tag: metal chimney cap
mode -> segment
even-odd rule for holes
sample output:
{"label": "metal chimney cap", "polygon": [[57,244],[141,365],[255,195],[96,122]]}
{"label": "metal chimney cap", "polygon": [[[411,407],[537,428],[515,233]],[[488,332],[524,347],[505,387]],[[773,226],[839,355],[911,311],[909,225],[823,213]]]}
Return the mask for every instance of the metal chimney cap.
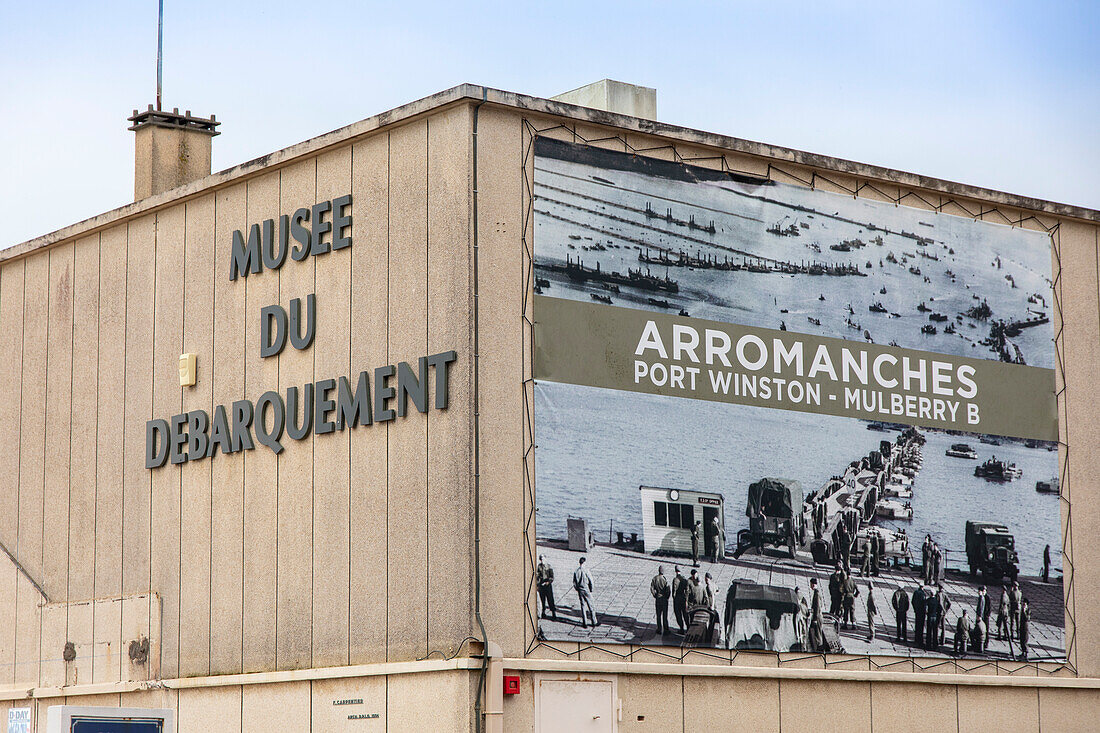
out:
{"label": "metal chimney cap", "polygon": [[126,119],[134,124],[127,129],[135,131],[147,126],[154,126],[185,129],[214,136],[220,134],[215,128],[222,123],[215,120],[215,116],[211,114],[210,118],[204,118],[192,116],[189,109],[186,114],[179,114],[177,107],[173,112],[154,109],[150,104],[148,110],[141,112],[136,112]]}

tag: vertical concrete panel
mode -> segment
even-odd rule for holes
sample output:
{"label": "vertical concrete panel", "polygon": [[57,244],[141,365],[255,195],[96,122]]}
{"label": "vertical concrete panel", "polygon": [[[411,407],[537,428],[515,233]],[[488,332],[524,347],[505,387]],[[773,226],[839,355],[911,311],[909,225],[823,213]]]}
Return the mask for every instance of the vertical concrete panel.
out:
{"label": "vertical concrete panel", "polygon": [[783,730],[800,731],[811,730],[822,733],[851,733],[871,730],[870,683],[861,682],[803,681],[785,680],[780,682],[780,719]]}
{"label": "vertical concrete panel", "polygon": [[[234,455],[233,460],[244,462],[244,620],[243,667],[245,672],[273,670],[276,663],[276,576],[278,469],[276,455],[263,447]],[[264,272],[230,284],[245,291],[244,352],[245,397],[254,400],[279,383],[279,366],[277,358],[260,358],[260,313],[262,308],[279,302],[279,273]],[[249,181],[247,185],[246,212],[242,228],[279,215],[279,173],[275,172]],[[247,228],[241,231],[247,237]]]}
{"label": "vertical concrete panel", "polygon": [[66,662],[63,657],[67,638],[67,606],[63,603],[50,603],[40,606],[41,639],[40,648],[41,667],[39,675],[38,686],[49,687],[58,687],[66,684]]}
{"label": "vertical concrete panel", "polygon": [[1059,232],[1061,259],[1060,277],[1062,314],[1066,334],[1063,342],[1065,389],[1065,414],[1068,425],[1062,425],[1062,440],[1067,442],[1068,492],[1072,500],[1070,512],[1072,537],[1073,595],[1070,601],[1076,622],[1077,665],[1081,674],[1091,676],[1100,675],[1100,618],[1089,610],[1100,607],[1100,567],[1089,561],[1100,553],[1100,505],[1090,499],[1092,479],[1100,469],[1100,455],[1092,448],[1100,443],[1100,422],[1095,418],[1100,404],[1095,392],[1096,364],[1100,362],[1100,303],[1098,299],[1096,228],[1082,224],[1063,222]]}
{"label": "vertical concrete panel", "polygon": [[67,599],[71,412],[73,349],[73,308],[74,244],[67,243],[49,251],[49,279],[47,340],[46,421],[43,507],[42,584],[52,600]]}
{"label": "vertical concrete panel", "polygon": [[[151,374],[153,389],[153,415],[162,420],[182,413],[182,392],[178,378],[178,359],[183,346],[185,210],[182,205],[159,212],[156,223],[156,260],[153,338],[154,347]],[[177,677],[179,669],[180,609],[181,467],[170,462],[151,472],[150,549],[151,589],[160,594],[162,609],[161,670],[166,677]]]}
{"label": "vertical concrete panel", "polygon": [[[351,488],[350,555],[350,663],[356,664],[386,660],[388,564],[387,532],[388,524],[388,421],[352,431],[350,435]],[[351,360],[353,373],[388,363],[388,225],[389,135],[380,134],[354,145],[352,166],[353,230],[351,273]]]}
{"label": "vertical concrete panel", "polygon": [[[95,483],[96,487],[95,510],[96,521],[93,598],[117,597],[122,591],[123,563],[123,447],[126,378],[127,226],[121,225],[103,232],[100,237],[98,352]],[[93,639],[97,649],[113,643],[113,657],[93,658],[93,681],[118,681],[120,670],[118,641],[121,629],[121,605],[112,603],[97,603],[93,608]]]}
{"label": "vertical concrete panel", "polygon": [[93,640],[93,602],[88,600],[69,604],[67,608],[67,623],[66,642],[73,644],[76,657],[72,662],[65,662],[65,685],[87,685],[93,681],[93,665],[96,649]]}
{"label": "vertical concrete panel", "polygon": [[[123,554],[123,593],[147,592],[150,588],[149,559],[151,472],[145,468],[145,422],[153,417],[153,323],[155,266],[156,260],[155,217],[150,215],[129,222],[126,248],[125,383],[124,387],[125,415],[123,446],[124,457],[122,542]],[[161,419],[169,415],[158,413],[157,417]]]}
{"label": "vertical concrete panel", "polygon": [[[350,434],[357,429],[349,426],[343,430],[316,436],[314,444],[313,469],[313,517],[312,666],[346,665],[349,660],[350,500]],[[351,262],[355,241],[354,212],[351,246],[315,257],[318,324],[315,340],[315,376],[321,380],[351,376]],[[332,200],[351,192],[352,149],[347,146],[318,157],[316,200]],[[335,235],[326,235],[323,241],[331,244]],[[338,212],[332,212],[325,220],[332,221]]]}
{"label": "vertical concrete panel", "polygon": [[1097,730],[1097,712],[1100,708],[1100,691],[1093,689],[1054,689],[1039,689],[1039,730],[1044,731],[1056,731],[1060,733],[1086,733]]}
{"label": "vertical concrete panel", "polygon": [[[211,485],[210,671],[214,674],[242,672],[244,614],[244,467],[248,459],[239,454],[228,456],[220,453],[210,459]],[[215,192],[215,219],[213,273],[213,309],[216,327],[210,349],[208,376],[212,381],[212,404],[229,406],[245,396],[245,347],[246,339],[245,302],[246,280],[229,281],[229,272],[233,231],[246,227],[246,186],[241,184]],[[273,597],[273,581],[269,592]],[[269,623],[274,629],[274,618]]]}
{"label": "vertical concrete panel", "polygon": [[310,681],[282,683],[246,685],[242,687],[242,733],[269,733],[273,731],[284,731],[288,733],[311,731],[311,702]]}
{"label": "vertical concrete panel", "polygon": [[[380,733],[387,730],[386,705],[387,678],[379,676],[345,679],[317,680],[312,683],[312,731],[347,731],[351,733]],[[357,718],[353,716],[377,714],[377,718]]]}
{"label": "vertical concrete panel", "polygon": [[468,731],[472,729],[473,700],[472,673],[463,671],[419,673],[388,676],[387,709],[389,731]]}
{"label": "vertical concrete panel", "polygon": [[242,689],[239,685],[213,688],[184,689],[179,691],[178,713],[176,727],[177,733],[208,733],[212,731],[223,731],[227,733],[234,733],[241,730],[242,722]]}
{"label": "vertical concrete panel", "polygon": [[743,730],[764,733],[772,732],[777,733],[780,729],[780,711],[779,684],[778,680],[713,678],[707,677],[683,677],[683,711],[685,731],[718,730]]}
{"label": "vertical concrete panel", "polygon": [[[398,418],[389,426],[389,538],[388,659],[395,662],[427,655],[427,561],[430,538],[427,529],[427,416],[414,410],[404,418]],[[417,360],[427,349],[427,195],[426,176],[427,122],[419,121],[391,131],[390,182],[390,235],[389,290],[390,304],[389,355],[393,363]],[[396,400],[386,406],[396,408]]]}
{"label": "vertical concrete panel", "polygon": [[[652,731],[672,732],[697,729],[686,727],[685,715],[686,701],[684,697],[684,678],[659,675],[619,675],[617,693],[622,702],[621,721],[618,727],[619,733],[648,733]],[[715,707],[711,702],[707,707],[708,711]]]}
{"label": "vertical concrete panel", "polygon": [[[123,680],[143,680],[154,679],[159,676],[160,644],[160,622],[162,611],[160,600],[158,596],[149,593],[126,597],[121,604],[122,631],[121,638],[120,661]],[[148,657],[145,662],[137,662],[129,656],[129,644],[135,641],[140,643],[145,637],[150,640]]]}
{"label": "vertical concrete panel", "polygon": [[[0,267],[0,373],[7,376],[0,381],[0,442],[5,448],[0,454],[0,526],[0,540],[11,552],[16,552],[18,537],[21,441],[20,427],[21,413],[24,276],[25,259],[21,259]],[[19,575],[13,563],[0,563],[0,684],[13,684],[15,680],[17,625],[17,590]]]}
{"label": "vertical concrete panel", "polygon": [[958,733],[976,733],[990,731],[1039,732],[1039,690],[1035,688],[1015,688],[972,686],[958,686]]}
{"label": "vertical concrete panel", "polygon": [[[313,448],[316,433],[312,431],[299,441],[288,440],[284,452],[278,456],[278,594],[276,663],[280,669],[297,669],[311,666],[312,628],[314,475]],[[310,256],[299,262],[289,259],[279,272],[280,292],[279,303],[289,312],[291,299],[301,298],[304,315],[306,296],[316,293],[319,300],[317,307],[318,327],[324,320],[322,302],[330,302],[324,289],[319,289],[315,276],[315,257]],[[281,170],[280,212],[290,213],[301,207],[311,207],[316,201],[317,160],[311,159]],[[316,343],[302,351],[292,347],[288,334],[287,346],[278,358],[279,387],[285,396],[287,386],[301,386],[314,381],[314,365],[317,349]],[[331,244],[331,234],[324,239]],[[324,434],[316,439],[332,437]],[[298,400],[305,400],[303,391]]]}
{"label": "vertical concrete panel", "polygon": [[[210,624],[212,460],[201,459],[181,466],[180,583],[180,676],[186,676],[210,673]],[[196,385],[183,389],[183,411],[203,410],[211,415],[213,383],[211,369],[214,363],[213,343],[214,253],[214,196],[210,195],[188,202],[185,207],[185,225],[182,353],[195,353],[197,358]]]}
{"label": "vertical concrete panel", "polygon": [[[41,584],[43,579],[42,553],[46,411],[46,352],[47,310],[42,302],[49,297],[49,257],[47,252],[26,257],[23,311],[23,320],[18,511],[18,537],[13,552],[30,576]],[[30,583],[21,583],[17,590],[16,682],[36,684],[39,678],[39,633],[37,605],[42,598],[36,593],[29,593]]]}
{"label": "vertical concrete panel", "polygon": [[521,656],[525,646],[524,565],[521,552],[524,526],[522,418],[522,363],[515,357],[524,350],[522,322],[522,212],[523,190],[521,119],[510,113],[484,107],[479,112],[478,159],[479,324],[480,361],[479,376],[480,427],[481,559],[482,608],[489,637],[500,644],[506,656]]}
{"label": "vertical concrete panel", "polygon": [[122,656],[127,653],[121,640],[122,616],[122,604],[118,599],[94,600],[92,608],[93,653],[91,663],[92,683],[115,682],[121,680]]}
{"label": "vertical concrete panel", "polygon": [[876,683],[871,686],[871,710],[874,729],[878,731],[911,730],[917,721],[914,712],[919,710],[919,727],[924,730],[943,732],[958,730],[957,697],[955,686],[900,683]]}
{"label": "vertical concrete panel", "polygon": [[[72,391],[71,471],[70,477],[68,579],[67,598],[75,600],[90,599],[94,596],[94,587],[97,477],[94,469],[97,459],[98,385],[100,246],[100,236],[96,235],[76,241],[74,260]],[[91,681],[90,666],[86,681]],[[89,616],[89,635],[91,631],[91,620]]]}
{"label": "vertical concrete panel", "polygon": [[454,653],[463,639],[471,634],[473,572],[472,517],[472,370],[473,359],[471,319],[472,308],[471,187],[471,108],[462,106],[428,119],[428,354],[456,350],[459,359],[449,369],[450,402],[446,411],[431,411],[428,450],[427,512],[428,516],[428,610],[429,648]]}

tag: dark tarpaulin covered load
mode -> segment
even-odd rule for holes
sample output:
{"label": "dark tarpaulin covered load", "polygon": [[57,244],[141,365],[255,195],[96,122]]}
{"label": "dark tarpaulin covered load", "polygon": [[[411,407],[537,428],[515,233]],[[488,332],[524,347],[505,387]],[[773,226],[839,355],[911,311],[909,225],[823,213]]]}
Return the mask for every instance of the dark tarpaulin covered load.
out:
{"label": "dark tarpaulin covered load", "polygon": [[770,618],[785,613],[797,613],[800,609],[797,592],[792,588],[757,584],[750,581],[734,581],[727,592],[723,622],[728,629],[731,625],[737,610],[746,609],[761,609],[766,611]]}
{"label": "dark tarpaulin covered load", "polygon": [[795,480],[779,478],[763,478],[749,486],[746,514],[750,519],[757,518],[764,516],[776,518],[791,518],[794,514],[792,507],[800,511],[803,503],[803,494],[801,484]]}

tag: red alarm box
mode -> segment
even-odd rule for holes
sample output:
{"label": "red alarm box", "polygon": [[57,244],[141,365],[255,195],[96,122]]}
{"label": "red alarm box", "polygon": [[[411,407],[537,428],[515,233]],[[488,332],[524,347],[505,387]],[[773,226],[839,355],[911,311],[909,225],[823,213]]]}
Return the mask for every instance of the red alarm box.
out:
{"label": "red alarm box", "polygon": [[517,675],[504,675],[503,680],[503,691],[505,695],[514,695],[520,693],[520,677]]}

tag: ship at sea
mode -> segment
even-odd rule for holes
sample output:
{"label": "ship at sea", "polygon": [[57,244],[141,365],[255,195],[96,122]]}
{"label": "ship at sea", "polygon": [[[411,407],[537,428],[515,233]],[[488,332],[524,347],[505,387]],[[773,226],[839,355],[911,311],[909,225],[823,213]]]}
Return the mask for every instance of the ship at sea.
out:
{"label": "ship at sea", "polygon": [[1018,479],[1022,476],[1022,470],[1017,467],[1015,463],[999,460],[994,457],[988,460],[975,468],[974,473],[975,477],[985,478],[986,480],[1000,482],[1009,482]]}

